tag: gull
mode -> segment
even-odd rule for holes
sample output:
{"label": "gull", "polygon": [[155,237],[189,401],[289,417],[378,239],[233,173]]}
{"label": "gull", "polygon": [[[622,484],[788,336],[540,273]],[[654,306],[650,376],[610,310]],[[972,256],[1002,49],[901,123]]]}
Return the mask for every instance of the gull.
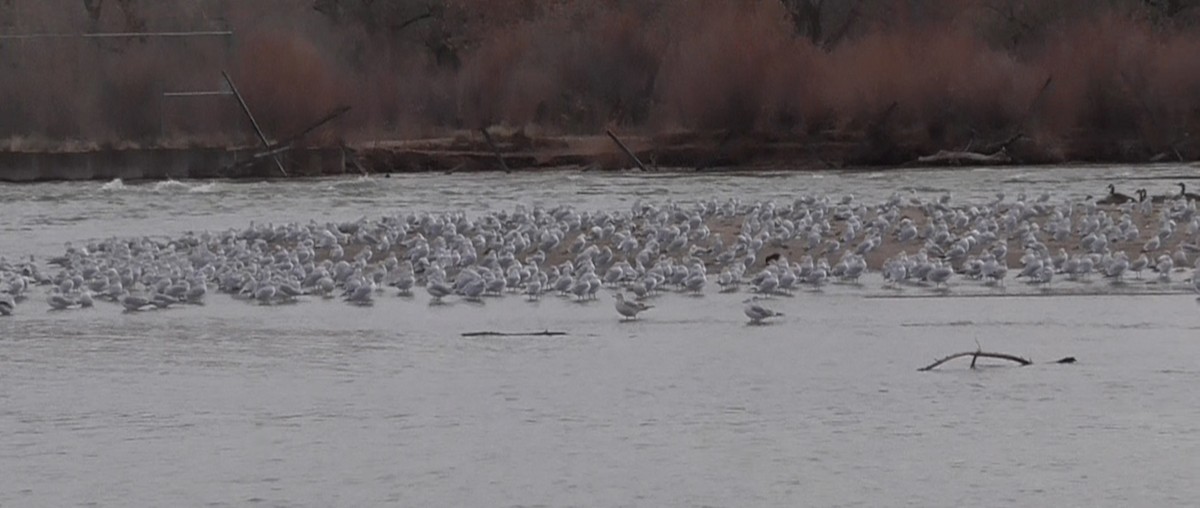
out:
{"label": "gull", "polygon": [[181,281],[178,283],[170,286],[163,292],[166,294],[178,300],[183,300],[190,289],[190,284],[186,281]]}
{"label": "gull", "polygon": [[1124,273],[1130,268],[1130,263],[1123,252],[1119,252],[1117,256],[1113,258],[1111,262],[1104,268],[1104,274],[1106,277],[1114,279],[1114,282],[1120,282]]}
{"label": "gull", "polygon": [[684,285],[687,290],[697,294],[702,293],[704,287],[706,283],[706,277],[703,271],[695,270],[688,277],[684,282]]}
{"label": "gull", "polygon": [[542,291],[542,286],[541,281],[535,278],[535,279],[526,284],[526,288],[525,293],[530,301],[539,299]]}
{"label": "gull", "polygon": [[398,290],[400,295],[410,295],[415,284],[415,275],[410,271],[406,271],[396,279],[393,284]]}
{"label": "gull", "polygon": [[615,308],[620,315],[628,319],[637,319],[638,314],[649,309],[653,308],[653,306],[634,301],[626,301],[623,293],[617,293],[615,297],[616,299]]}
{"label": "gull", "polygon": [[829,271],[827,262],[822,258],[818,264],[808,275],[805,280],[809,284],[815,287],[819,287],[824,284],[828,276]]}
{"label": "gull", "polygon": [[602,281],[594,273],[587,277],[588,285],[587,296],[591,299],[597,299],[596,295],[599,290],[602,286]]}
{"label": "gull", "polygon": [[76,304],[76,302],[70,298],[62,294],[55,293],[48,296],[47,301],[52,309],[53,310],[64,310]]}
{"label": "gull", "polygon": [[441,302],[443,297],[447,296],[453,292],[452,288],[447,285],[441,280],[432,280],[427,283],[426,289],[435,302]]}
{"label": "gull", "polygon": [[1177,266],[1185,266],[1189,264],[1189,260],[1186,251],[1180,245],[1172,255],[1173,262]]}
{"label": "gull", "polygon": [[1171,257],[1167,255],[1163,255],[1158,258],[1155,270],[1159,272],[1159,276],[1158,279],[1162,282],[1170,282],[1170,273],[1173,268],[1173,261]]}
{"label": "gull", "polygon": [[947,283],[953,273],[953,269],[939,261],[932,268],[927,275],[929,281],[934,282],[935,288],[944,285],[948,287]]}
{"label": "gull", "polygon": [[460,291],[460,294],[464,296],[466,300],[475,301],[479,301],[480,297],[485,292],[487,283],[483,278],[475,278],[465,282]]}
{"label": "gull", "polygon": [[[290,301],[294,300],[299,296],[306,294],[296,282],[286,282],[279,285],[277,289],[277,293],[283,296],[286,300]],[[190,299],[188,299],[186,293],[182,299],[191,303]]]}
{"label": "gull", "polygon": [[368,305],[373,303],[373,293],[376,288],[373,281],[368,280],[367,282],[359,285],[349,294],[345,297],[345,301],[357,305]]}
{"label": "gull", "polygon": [[994,257],[990,257],[983,263],[982,272],[984,278],[1003,287],[1005,278],[1008,272],[1008,267],[1001,257],[999,261]]}
{"label": "gull", "polygon": [[159,309],[163,309],[167,308],[171,305],[178,303],[178,300],[162,293],[155,293],[152,298],[151,304]]}
{"label": "gull", "polygon": [[5,293],[0,293],[0,316],[11,316],[15,307],[15,301],[12,295]]}
{"label": "gull", "polygon": [[769,294],[773,293],[778,286],[778,280],[772,272],[768,271],[764,271],[761,278],[756,285],[755,290],[759,293]]}
{"label": "gull", "polygon": [[639,283],[632,284],[627,288],[640,300],[648,297],[653,285],[652,279],[647,279]]}
{"label": "gull", "polygon": [[188,303],[195,304],[201,304],[207,292],[207,284],[200,280],[199,283],[192,285],[185,295],[185,299]]}
{"label": "gull", "polygon": [[744,313],[750,320],[750,324],[755,325],[762,324],[763,321],[769,318],[779,316],[783,316],[783,314],[761,306],[760,304],[756,303],[756,299],[750,299],[744,309]]}
{"label": "gull", "polygon": [[1146,269],[1149,265],[1149,260],[1146,254],[1143,254],[1133,261],[1128,268],[1128,270],[1135,273],[1140,280],[1141,277],[1141,272]]}
{"label": "gull", "polygon": [[575,295],[577,301],[583,301],[588,294],[591,286],[587,278],[582,276],[575,280],[572,286],[569,290],[570,293]]}
{"label": "gull", "polygon": [[737,291],[740,281],[729,268],[724,268],[718,277],[718,285],[721,286],[721,292],[730,292]]}
{"label": "gull", "polygon": [[1054,269],[1050,266],[1043,266],[1035,276],[1033,282],[1048,286],[1052,282],[1054,274]]}
{"label": "gull", "polygon": [[507,280],[504,278],[497,277],[486,281],[484,294],[502,295],[507,286]]}
{"label": "gull", "polygon": [[848,259],[845,270],[842,275],[842,279],[853,282],[857,282],[861,276],[867,269],[867,265],[865,259],[860,255],[856,255]]}
{"label": "gull", "polygon": [[336,288],[336,283],[330,276],[323,276],[317,280],[316,287],[321,294],[328,298],[332,298],[332,295]]}
{"label": "gull", "polygon": [[[277,295],[277,288],[273,285],[265,282],[258,285],[258,287],[253,291],[254,298],[263,304],[268,304]],[[157,293],[154,298],[156,302],[159,300]]]}
{"label": "gull", "polygon": [[1154,236],[1144,245],[1141,252],[1146,253],[1153,253],[1159,249],[1161,244],[1161,240],[1158,236]]}
{"label": "gull", "polygon": [[139,311],[152,306],[151,302],[146,296],[131,294],[126,294],[121,300],[122,306],[128,311]]}
{"label": "gull", "polygon": [[883,268],[885,281],[892,287],[896,287],[900,283],[908,279],[909,275],[909,269],[906,260],[900,259],[886,261]]}
{"label": "gull", "polygon": [[1095,263],[1093,258],[1089,256],[1081,256],[1078,260],[1077,269],[1076,267],[1075,275],[1079,276],[1085,279],[1093,271]]}

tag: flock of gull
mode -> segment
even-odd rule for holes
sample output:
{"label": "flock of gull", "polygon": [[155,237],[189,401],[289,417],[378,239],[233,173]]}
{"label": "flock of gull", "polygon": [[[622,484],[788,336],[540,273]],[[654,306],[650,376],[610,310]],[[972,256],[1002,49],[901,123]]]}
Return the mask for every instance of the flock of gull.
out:
{"label": "flock of gull", "polygon": [[982,284],[1002,291],[1010,280],[1047,288],[1057,280],[1121,284],[1138,277],[1163,288],[1200,291],[1200,277],[1191,276],[1200,265],[1200,222],[1193,194],[1181,191],[1166,196],[1124,195],[1112,189],[1101,199],[1055,199],[1047,193],[1008,199],[1001,193],[988,203],[958,204],[948,193],[925,200],[912,192],[894,194],[883,203],[866,203],[853,196],[803,196],[786,203],[706,200],[690,204],[636,202],[628,211],[588,212],[565,206],[551,208],[519,206],[474,217],[464,213],[408,213],[355,221],[249,225],[242,229],[186,233],[176,238],[114,238],[67,246],[63,255],[44,262],[0,260],[0,315],[11,315],[39,286],[51,311],[67,311],[110,302],[130,313],[202,304],[216,292],[262,306],[333,297],[353,305],[369,305],[386,293],[408,296],[423,289],[433,306],[454,298],[472,301],[517,294],[534,301],[547,294],[586,303],[596,300],[602,287],[616,292],[614,306],[620,318],[631,320],[653,308],[649,300],[662,293],[748,292],[741,311],[755,325],[783,315],[768,307],[774,296],[805,290],[817,292],[826,284],[860,285],[862,277],[875,273],[890,290],[916,286],[942,292],[957,284]]}

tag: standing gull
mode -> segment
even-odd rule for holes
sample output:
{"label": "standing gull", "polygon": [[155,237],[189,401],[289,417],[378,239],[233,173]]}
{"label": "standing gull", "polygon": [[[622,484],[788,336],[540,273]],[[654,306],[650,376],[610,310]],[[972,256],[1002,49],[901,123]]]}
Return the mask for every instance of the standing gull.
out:
{"label": "standing gull", "polygon": [[623,293],[617,293],[615,307],[618,313],[626,319],[637,319],[637,315],[641,312],[645,311],[653,307],[653,306],[634,301],[626,301]]}
{"label": "standing gull", "polygon": [[756,302],[757,299],[750,299],[744,309],[744,313],[750,320],[750,324],[755,325],[762,324],[764,320],[772,317],[783,316],[783,314],[764,307]]}

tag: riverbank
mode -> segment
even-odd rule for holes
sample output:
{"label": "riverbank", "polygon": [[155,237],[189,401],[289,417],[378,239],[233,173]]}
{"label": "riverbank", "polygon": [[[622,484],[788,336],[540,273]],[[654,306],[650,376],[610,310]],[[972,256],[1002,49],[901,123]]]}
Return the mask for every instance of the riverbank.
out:
{"label": "riverbank", "polygon": [[[180,148],[106,147],[65,150],[25,149],[0,150],[0,181],[19,182],[86,180],[113,180],[313,177],[349,174],[375,174],[435,172],[521,171],[547,169],[614,170],[637,168],[635,161],[609,136],[529,136],[523,131],[490,133],[490,140],[478,132],[462,132],[452,136],[417,140],[359,142],[332,146],[280,148],[269,151],[251,147],[217,147],[203,146]],[[1140,164],[1168,160],[1189,161],[1192,154],[1157,152],[1133,142],[1114,144],[1112,151],[1096,152],[1055,147],[1020,136],[989,143],[971,143],[961,149],[932,149],[915,142],[900,143],[867,134],[791,137],[762,134],[703,133],[691,132],[649,136],[624,135],[619,138],[649,171],[664,169],[694,171],[779,168],[808,170],[952,165],[971,166],[1062,164],[1071,162]]]}

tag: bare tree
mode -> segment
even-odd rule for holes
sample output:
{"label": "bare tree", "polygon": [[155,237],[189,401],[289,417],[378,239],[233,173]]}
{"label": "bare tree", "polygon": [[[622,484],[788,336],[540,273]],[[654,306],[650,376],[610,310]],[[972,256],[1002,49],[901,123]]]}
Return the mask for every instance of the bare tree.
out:
{"label": "bare tree", "polygon": [[831,48],[846,38],[862,14],[860,6],[861,0],[781,0],[790,17],[797,34],[806,38],[816,46],[827,49]]}

